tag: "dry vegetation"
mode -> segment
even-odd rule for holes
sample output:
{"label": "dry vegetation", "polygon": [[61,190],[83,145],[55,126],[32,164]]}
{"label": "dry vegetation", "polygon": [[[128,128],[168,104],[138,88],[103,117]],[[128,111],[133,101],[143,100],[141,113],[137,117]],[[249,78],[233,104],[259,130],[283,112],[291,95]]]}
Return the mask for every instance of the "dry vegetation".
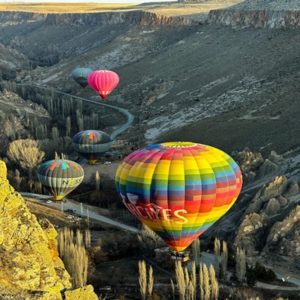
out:
{"label": "dry vegetation", "polygon": [[60,255],[64,262],[66,268],[72,276],[72,283],[74,288],[82,287],[86,285],[88,273],[88,256],[86,248],[91,246],[91,235],[89,231],[84,232],[84,236],[80,230],[76,230],[75,236],[72,229],[66,227],[59,232],[58,240],[59,250]]}
{"label": "dry vegetation", "polygon": [[210,10],[219,9],[225,8],[236,4],[242,2],[239,0],[227,0],[223,1],[214,0],[210,1],[207,1],[203,3],[189,4],[184,4],[180,3],[176,4],[170,4],[160,5],[154,6],[148,9],[146,7],[145,10],[163,15],[168,16],[185,16],[208,13]]}
{"label": "dry vegetation", "polygon": [[119,11],[138,10],[142,10],[168,16],[185,16],[206,13],[213,9],[219,9],[233,5],[242,2],[239,0],[228,0],[224,1],[216,0],[213,0],[202,3],[193,4],[173,3],[142,5],[136,5],[132,3],[0,3],[0,11],[16,11],[40,13],[89,13],[106,12]]}
{"label": "dry vegetation", "polygon": [[126,10],[133,9],[135,5],[128,3],[21,3],[15,2],[17,3],[0,3],[0,11],[20,11],[24,12],[45,13],[87,13],[106,12],[113,11]]}

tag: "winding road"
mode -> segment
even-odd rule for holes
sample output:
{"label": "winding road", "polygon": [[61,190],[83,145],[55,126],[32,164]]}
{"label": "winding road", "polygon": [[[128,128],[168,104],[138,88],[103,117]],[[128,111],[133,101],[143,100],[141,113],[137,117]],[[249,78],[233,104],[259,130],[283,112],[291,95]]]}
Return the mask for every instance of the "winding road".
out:
{"label": "winding road", "polygon": [[16,86],[23,86],[32,87],[48,91],[53,91],[58,94],[67,96],[72,98],[75,100],[81,101],[97,105],[102,106],[113,109],[119,112],[124,115],[127,119],[127,121],[111,133],[111,138],[114,139],[119,135],[128,129],[132,124],[134,120],[134,115],[133,115],[126,109],[105,103],[102,102],[104,101],[98,101],[87,99],[77,96],[72,95],[58,90],[53,88],[49,88],[37,85],[23,83],[25,84],[16,84]]}

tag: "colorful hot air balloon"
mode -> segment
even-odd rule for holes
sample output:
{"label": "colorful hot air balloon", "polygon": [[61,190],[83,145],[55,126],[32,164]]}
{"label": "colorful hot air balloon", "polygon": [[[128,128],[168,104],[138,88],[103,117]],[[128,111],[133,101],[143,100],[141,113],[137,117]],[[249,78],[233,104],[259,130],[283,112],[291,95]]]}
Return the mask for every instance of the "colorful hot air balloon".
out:
{"label": "colorful hot air balloon", "polygon": [[94,71],[90,68],[76,68],[72,71],[71,75],[74,80],[84,88],[85,87],[88,85],[87,78],[89,74],[93,72]]}
{"label": "colorful hot air balloon", "polygon": [[178,252],[182,251],[186,248],[210,226],[226,213],[235,202],[241,190],[242,184],[242,176],[239,167],[231,157],[222,151],[210,146],[188,142],[170,142],[151,145],[128,155],[120,165],[116,174],[116,187],[125,205],[133,215],[163,238],[170,248]]}
{"label": "colorful hot air balloon", "polygon": [[87,158],[90,164],[94,164],[101,155],[109,150],[111,145],[112,141],[109,135],[104,132],[97,130],[84,130],[86,131],[81,131],[76,134],[73,138],[73,146],[76,152],[77,152],[84,157]]}
{"label": "colorful hot air balloon", "polygon": [[84,172],[81,166],[75,162],[68,160],[51,160],[43,163],[38,167],[37,174],[38,178],[43,185],[49,190],[56,200],[61,200],[68,194],[76,188],[82,181],[84,177]]}
{"label": "colorful hot air balloon", "polygon": [[119,78],[118,74],[112,71],[106,70],[99,70],[93,72],[89,74],[88,78],[87,78],[89,86],[95,90],[100,95],[102,99],[106,99],[109,94],[115,89],[119,82]]}

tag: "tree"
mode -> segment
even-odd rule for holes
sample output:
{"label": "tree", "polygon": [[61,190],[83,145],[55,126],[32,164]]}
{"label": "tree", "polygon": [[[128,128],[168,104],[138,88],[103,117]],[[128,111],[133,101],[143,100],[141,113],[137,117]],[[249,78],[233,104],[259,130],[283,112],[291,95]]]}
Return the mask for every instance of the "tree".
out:
{"label": "tree", "polygon": [[20,190],[20,186],[22,181],[22,177],[20,176],[20,172],[17,168],[15,171],[15,174],[14,178],[15,186],[16,190]]}
{"label": "tree", "polygon": [[153,270],[151,266],[149,267],[148,276],[147,275],[147,267],[145,261],[140,261],[138,262],[139,274],[139,279],[140,293],[143,300],[144,300],[148,297],[147,296],[151,297],[152,295],[154,284]]}
{"label": "tree", "polygon": [[146,298],[147,292],[147,276],[146,265],[145,261],[140,261],[138,262],[139,274],[139,279],[140,293],[143,300],[147,299]]}
{"label": "tree", "polygon": [[215,271],[213,266],[211,264],[209,270],[209,271],[211,286],[211,299],[213,300],[217,300],[219,296],[219,287],[218,280],[217,280]]}
{"label": "tree", "polygon": [[179,296],[180,300],[185,300],[186,285],[185,278],[185,273],[183,267],[182,269],[182,265],[181,261],[176,261],[175,264],[175,269],[177,284],[179,292]]}
{"label": "tree", "polygon": [[203,284],[204,296],[203,300],[210,300],[211,293],[210,292],[210,281],[208,269],[206,265],[204,263],[202,272],[203,280]]}
{"label": "tree", "polygon": [[19,165],[22,169],[27,170],[28,170],[30,179],[31,177],[32,171],[43,159],[45,155],[46,154],[42,151],[41,151],[37,142],[37,141],[29,139],[20,139],[14,141],[10,143],[8,148],[7,155],[8,156],[10,160]]}
{"label": "tree", "polygon": [[148,284],[147,291],[148,289],[148,294],[151,298],[152,292],[153,294],[154,281],[153,270],[152,266],[149,266],[148,280]]}
{"label": "tree", "polygon": [[87,280],[88,268],[88,257],[82,234],[78,229],[75,236],[73,230],[66,227],[59,232],[58,239],[59,252],[68,272],[72,275],[72,283],[74,288],[78,288],[82,287],[86,284]]}
{"label": "tree", "polygon": [[200,298],[201,300],[204,299],[204,294],[205,296],[204,289],[204,285],[203,270],[203,264],[200,264],[199,271],[199,284],[200,294]]}
{"label": "tree", "polygon": [[99,191],[100,189],[100,180],[101,182],[99,171],[96,171],[95,176],[95,183],[96,191]]}
{"label": "tree", "polygon": [[219,262],[220,256],[221,244],[219,239],[217,238],[215,238],[214,243],[214,264],[217,276],[218,274],[219,276]]}
{"label": "tree", "polygon": [[221,261],[221,265],[222,275],[225,280],[227,277],[227,273],[228,257],[228,249],[226,241],[222,241],[222,248]]}
{"label": "tree", "polygon": [[246,273],[246,257],[245,250],[244,250],[241,248],[237,248],[236,259],[236,275],[239,282],[242,283],[244,282]]}
{"label": "tree", "polygon": [[66,119],[66,136],[71,136],[71,119],[69,115]]}
{"label": "tree", "polygon": [[192,244],[192,250],[194,259],[197,265],[199,265],[200,261],[201,250],[200,247],[200,240],[198,237]]}

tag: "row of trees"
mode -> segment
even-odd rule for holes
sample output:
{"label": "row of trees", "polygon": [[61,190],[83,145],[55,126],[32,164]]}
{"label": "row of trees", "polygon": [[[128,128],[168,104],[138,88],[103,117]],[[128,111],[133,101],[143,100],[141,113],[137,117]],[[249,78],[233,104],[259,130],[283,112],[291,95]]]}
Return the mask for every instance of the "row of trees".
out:
{"label": "row of trees", "polygon": [[[219,285],[215,271],[214,267],[211,264],[209,268],[204,264],[200,264],[198,270],[198,275],[197,272],[196,264],[193,260],[189,271],[187,267],[183,267],[181,260],[175,262],[176,286],[171,278],[172,296],[174,300],[177,292],[180,300],[195,300],[198,294],[201,300],[215,300],[219,298]],[[141,298],[143,300],[152,299],[153,289],[154,285],[154,281],[153,270],[151,266],[147,267],[145,261],[139,261],[138,265],[139,273],[139,283]]]}

